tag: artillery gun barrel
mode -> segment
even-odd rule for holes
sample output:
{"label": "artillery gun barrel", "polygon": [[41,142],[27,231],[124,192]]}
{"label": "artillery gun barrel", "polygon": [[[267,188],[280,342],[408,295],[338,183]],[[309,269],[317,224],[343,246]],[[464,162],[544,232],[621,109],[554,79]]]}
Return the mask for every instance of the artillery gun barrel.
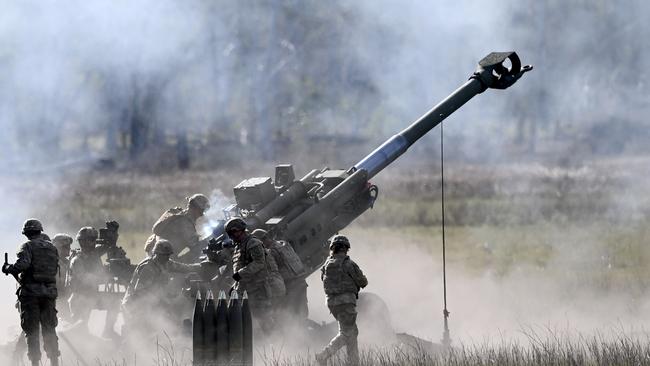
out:
{"label": "artillery gun barrel", "polygon": [[[510,86],[526,72],[532,70],[532,66],[527,65],[522,68],[521,63],[515,52],[493,52],[480,61],[478,68],[468,81],[437,105],[404,130],[393,136],[364,158],[353,166],[353,171],[362,169],[368,171],[368,179],[373,177],[405,152],[411,145],[476,95],[481,93],[488,88],[504,89]],[[509,68],[504,65],[505,60],[510,60],[511,67]]]}

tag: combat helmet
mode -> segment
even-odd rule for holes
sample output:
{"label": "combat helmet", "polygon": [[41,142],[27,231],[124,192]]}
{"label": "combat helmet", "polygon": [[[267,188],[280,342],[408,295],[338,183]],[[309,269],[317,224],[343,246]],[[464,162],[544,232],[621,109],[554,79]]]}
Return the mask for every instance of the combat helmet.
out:
{"label": "combat helmet", "polygon": [[153,254],[168,255],[172,255],[174,252],[172,244],[167,240],[163,239],[158,239],[153,249]]}
{"label": "combat helmet", "polygon": [[254,237],[260,240],[264,240],[267,237],[268,233],[266,230],[262,229],[256,229],[250,234]]}
{"label": "combat helmet", "polygon": [[32,232],[36,231],[41,232],[43,231],[43,227],[41,223],[38,219],[37,219],[32,218],[25,221],[23,226],[22,233],[24,234],[27,232],[32,231]]}
{"label": "combat helmet", "polygon": [[83,240],[88,240],[92,241],[97,240],[98,236],[98,231],[93,227],[88,226],[86,227],[82,227],[79,231],[76,236],[76,241]]}
{"label": "combat helmet", "polygon": [[247,226],[246,222],[243,219],[239,218],[233,218],[229,220],[228,220],[224,227],[224,231],[228,234],[229,233],[233,230],[245,230]]}
{"label": "combat helmet", "polygon": [[72,237],[64,233],[58,233],[53,237],[52,242],[56,247],[60,247],[69,246],[71,245],[73,241]]}
{"label": "combat helmet", "polygon": [[202,211],[206,211],[210,208],[210,204],[209,200],[205,195],[201,194],[195,194],[188,198],[188,205],[191,205],[196,207],[202,210]]}
{"label": "combat helmet", "polygon": [[336,248],[345,248],[346,250],[350,249],[350,244],[349,240],[346,236],[342,235],[336,235],[331,239],[329,247],[330,250],[334,250]]}

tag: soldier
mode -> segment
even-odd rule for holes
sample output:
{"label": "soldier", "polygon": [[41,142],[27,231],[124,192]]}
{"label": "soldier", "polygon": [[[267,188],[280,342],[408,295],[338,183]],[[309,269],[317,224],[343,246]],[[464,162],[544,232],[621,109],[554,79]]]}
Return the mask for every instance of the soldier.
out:
{"label": "soldier", "polygon": [[221,289],[227,292],[234,286],[233,271],[233,262],[232,260],[235,246],[233,241],[229,238],[228,238],[221,243],[221,248],[216,255],[215,262],[221,265],[219,269],[219,274],[212,279],[212,287],[217,294]]}
{"label": "soldier", "polygon": [[104,285],[108,282],[109,277],[105,267],[101,262],[101,257],[105,252],[106,247],[97,247],[98,231],[92,227],[82,227],[76,237],[81,249],[71,260],[68,275],[68,280],[71,294],[68,301],[73,320],[85,325],[85,330],[88,331],[88,320],[93,309],[107,309],[107,314],[104,329],[102,335],[108,338],[117,338],[118,336],[113,329],[116,320],[115,313],[106,299],[100,297],[99,286]]}
{"label": "soldier", "polygon": [[2,268],[2,273],[14,275],[19,281],[20,286],[17,292],[20,310],[21,326],[25,334],[28,348],[28,356],[32,364],[36,366],[40,364],[41,355],[39,337],[39,328],[41,329],[45,351],[52,366],[58,366],[58,358],[60,354],[58,346],[58,338],[56,334],[57,319],[56,302],[57,294],[56,279],[58,268],[58,252],[52,243],[43,239],[41,235],[43,228],[41,222],[35,219],[29,219],[24,224],[22,233],[29,240],[21,246],[17,254],[17,260],[15,264],[5,263]]}
{"label": "soldier", "polygon": [[303,263],[289,243],[275,241],[265,230],[257,229],[252,234],[260,239],[276,262],[281,276],[284,282],[286,290],[286,296],[283,297],[279,306],[286,314],[290,314],[292,319],[306,320],[308,316],[307,289],[306,275]]}
{"label": "soldier", "polygon": [[69,294],[69,288],[67,280],[68,271],[70,266],[70,248],[73,241],[72,237],[64,233],[57,233],[51,241],[57,250],[59,259],[58,266],[59,264],[59,272],[56,278],[56,284],[58,293],[57,304],[57,308],[59,315],[63,318],[68,318],[70,315],[69,303],[67,302]]}
{"label": "soldier", "polygon": [[245,291],[248,293],[250,306],[252,315],[258,322],[263,332],[268,334],[272,331],[274,323],[272,312],[272,291],[269,281],[269,273],[266,260],[266,255],[265,250],[261,242],[248,233],[246,229],[246,223],[240,218],[233,218],[227,222],[224,229],[227,234],[235,243],[235,248],[233,256],[233,273],[232,277],[236,282],[234,289],[241,294]]}
{"label": "soldier", "polygon": [[350,248],[350,244],[348,238],[342,235],[337,235],[332,238],[330,246],[330,255],[321,269],[321,277],[326,295],[328,308],[339,324],[339,332],[324,350],[316,355],[317,362],[322,366],[327,364],[327,360],[345,345],[347,350],[348,364],[353,365],[359,365],[359,357],[357,340],[358,330],[356,323],[356,304],[360,288],[366,287],[368,283],[367,279],[357,264],[349,258],[347,254]]}
{"label": "soldier", "polygon": [[[271,294],[270,294],[274,317],[276,320],[284,304],[284,299],[286,296],[286,287],[283,279],[280,273],[277,262],[266,246],[265,247],[265,257],[268,274],[268,281]],[[262,229],[256,229],[250,234],[255,238],[260,239],[266,235],[266,231]]]}
{"label": "soldier", "polygon": [[158,220],[154,225],[152,229],[152,234],[147,240],[145,246],[145,250],[149,256],[155,244],[158,239],[167,239],[172,245],[177,256],[186,247],[191,250],[187,257],[189,262],[199,257],[201,249],[207,245],[207,241],[200,240],[195,227],[197,221],[210,207],[209,201],[207,197],[201,194],[195,194],[188,198],[187,207],[184,209],[177,207],[167,210]]}
{"label": "soldier", "polygon": [[169,300],[168,285],[172,273],[189,273],[195,270],[192,266],[176,262],[170,259],[174,253],[172,244],[168,241],[163,239],[158,239],[152,251],[152,256],[145,259],[138,264],[122,301],[122,306],[129,329],[135,330],[146,334],[155,331],[155,327],[158,322],[155,316],[161,314],[157,311],[167,312],[169,316],[173,311]]}
{"label": "soldier", "polygon": [[225,258],[227,257],[219,254],[222,249],[220,244],[211,241],[202,252],[206,255],[205,259],[198,263],[190,265],[194,272],[198,273],[201,281],[210,282],[220,274],[220,267],[226,265],[229,258]]}

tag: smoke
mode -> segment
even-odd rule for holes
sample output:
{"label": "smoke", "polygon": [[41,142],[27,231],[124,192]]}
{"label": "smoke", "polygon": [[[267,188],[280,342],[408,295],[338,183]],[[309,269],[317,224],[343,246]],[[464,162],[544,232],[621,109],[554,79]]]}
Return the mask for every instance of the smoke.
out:
{"label": "smoke", "polygon": [[213,230],[219,226],[219,221],[225,219],[223,210],[229,206],[232,202],[232,199],[224,194],[220,189],[214,189],[209,196],[210,205],[210,209],[204,213],[204,216],[196,225],[202,228],[199,231],[204,238],[213,234]]}
{"label": "smoke", "polygon": [[[6,72],[0,78],[0,116],[3,168],[15,170],[62,163],[86,164],[102,157],[122,159],[153,148],[153,160],[168,143],[197,156],[208,142],[248,144],[247,157],[278,158],[289,145],[308,149],[311,135],[354,135],[368,139],[368,149],[408,124],[460,85],[472,73],[479,59],[494,50],[518,50],[523,62],[537,67],[508,92],[489,91],[449,117],[447,133],[452,142],[450,157],[483,161],[513,160],[513,153],[524,149],[538,158],[558,159],[571,149],[581,149],[579,156],[600,153],[604,142],[622,142],[607,153],[646,149],[639,141],[645,132],[648,56],[642,41],[649,31],[643,17],[649,5],[637,0],[623,6],[578,3],[550,4],[525,1],[506,1],[486,7],[473,1],[405,2],[382,1],[297,3],[290,1],[268,4],[252,2],[215,5],[200,1],[85,2],[72,0],[61,2],[8,2],[2,15],[0,64]],[[331,156],[348,165],[361,157]],[[427,151],[429,143],[419,143],[414,150]],[[559,149],[546,141],[562,141]]]}
{"label": "smoke", "polygon": [[[517,262],[507,273],[499,273],[496,265],[468,268],[466,264],[489,247],[498,252],[500,243],[473,242],[473,238],[456,236],[448,240],[447,285],[447,302],[450,313],[449,326],[454,344],[471,344],[488,340],[529,340],[528,335],[567,332],[572,335],[591,335],[614,336],[623,332],[642,332],[644,324],[648,321],[647,312],[650,300],[647,294],[616,286],[610,287],[593,280],[597,273],[612,273],[590,241],[597,241],[598,233],[555,234],[566,241],[557,245],[557,249],[544,265],[536,265],[523,258],[512,258]],[[350,237],[352,245],[351,256],[368,277],[369,286],[361,292],[377,293],[388,307],[395,331],[408,333],[435,342],[441,342],[443,329],[443,297],[440,238],[436,235],[425,241],[413,241],[409,229],[392,231],[379,229],[375,232],[354,227],[344,233]],[[313,275],[309,282],[310,316],[319,321],[333,321],[327,310],[320,277]],[[361,325],[360,338],[367,343],[377,338]],[[551,241],[555,235],[541,232],[537,233]],[[584,241],[575,243],[573,248],[568,248],[568,243],[578,238]],[[388,320],[375,317],[372,322],[382,322]]]}
{"label": "smoke", "polygon": [[[133,129],[144,128],[140,121],[156,121],[146,134],[157,148],[188,134],[192,153],[220,163],[230,159],[248,166],[259,155],[268,160],[276,156],[265,141],[291,136],[310,153],[291,156],[300,164],[318,154],[304,137],[313,134],[349,134],[366,137],[370,148],[408,124],[466,80],[480,58],[492,51],[514,50],[536,68],[506,92],[486,91],[445,121],[448,158],[484,162],[519,160],[526,155],[568,166],[591,166],[586,159],[600,153],[647,154],[648,70],[648,3],[637,0],[622,6],[609,3],[505,1],[487,6],[471,1],[423,2],[364,1],[347,4],[340,2],[276,2],[277,6],[246,2],[214,4],[198,1],[87,2],[70,0],[4,2],[0,21],[0,171],[42,183],[50,201],[57,196],[71,197],[69,205],[90,201],[86,194],[63,195],[74,184],[91,184],[74,176],[52,176],[53,169],[68,172],[71,166],[84,165],[105,155],[130,160],[124,150],[134,149]],[[467,341],[493,334],[516,335],[523,324],[570,324],[585,332],[614,323],[638,324],[648,306],[645,294],[585,285],[575,262],[588,257],[586,268],[608,266],[600,261],[608,241],[595,229],[569,239],[550,237],[554,257],[542,267],[523,263],[505,274],[476,271],[453,262],[449,270],[449,303],[452,337]],[[352,231],[353,257],[369,275],[369,290],[382,296],[391,310],[394,328],[437,341],[442,328],[439,256],[396,233],[370,238]],[[603,199],[610,225],[629,219],[635,223],[648,221],[647,160],[622,165],[624,178]],[[0,199],[8,210],[0,216],[3,249],[11,254],[23,240],[19,229],[24,219],[42,212],[42,200],[13,181],[0,185]],[[310,278],[310,306],[316,320],[330,320],[318,278]],[[578,196],[581,185],[562,191],[543,192],[530,202],[530,211],[539,211],[549,194],[566,203]],[[232,200],[215,189],[203,231],[221,217],[220,210]],[[13,337],[19,325],[11,296],[4,297],[2,323]],[[438,141],[429,135],[396,163],[403,166],[420,151],[427,160]],[[66,216],[43,218],[48,233],[75,230]],[[327,158],[328,165],[353,163],[363,156],[344,154]],[[198,147],[216,142],[231,155],[205,155]],[[535,192],[537,181],[517,181],[517,190]],[[13,281],[7,277],[0,290],[13,294]],[[155,154],[146,163],[168,163]]]}

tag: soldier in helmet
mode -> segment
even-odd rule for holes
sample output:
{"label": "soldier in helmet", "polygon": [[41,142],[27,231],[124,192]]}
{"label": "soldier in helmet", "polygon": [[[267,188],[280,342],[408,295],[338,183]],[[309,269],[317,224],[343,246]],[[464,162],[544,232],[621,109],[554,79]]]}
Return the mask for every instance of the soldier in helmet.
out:
{"label": "soldier in helmet", "polygon": [[57,275],[56,282],[58,294],[57,307],[59,314],[62,318],[66,318],[70,316],[69,303],[68,305],[69,288],[67,280],[68,271],[70,266],[70,261],[69,257],[71,252],[70,248],[73,241],[72,237],[64,233],[57,233],[52,240],[52,244],[57,248],[59,259],[59,274]]}
{"label": "soldier in helmet", "polygon": [[340,235],[336,235],[330,240],[330,255],[321,269],[321,277],[326,295],[328,308],[339,324],[339,332],[324,350],[316,355],[316,359],[320,365],[326,365],[328,359],[344,346],[346,347],[349,365],[359,365],[359,357],[357,340],[358,330],[356,323],[356,304],[360,288],[366,287],[368,283],[367,279],[357,264],[349,258],[347,254],[350,248],[350,243],[347,237]]}
{"label": "soldier in helmet", "polygon": [[190,252],[184,262],[191,262],[198,258],[200,254],[200,250],[207,245],[207,241],[200,239],[195,226],[198,219],[211,207],[208,198],[202,194],[195,194],[188,198],[187,205],[185,209],[177,207],[167,210],[158,220],[154,225],[152,229],[152,234],[147,240],[145,244],[145,250],[149,256],[155,244],[158,239],[164,239],[168,241],[172,244],[176,256],[185,248],[189,248]]}
{"label": "soldier in helmet", "polygon": [[68,300],[73,319],[87,328],[90,315],[93,309],[107,309],[106,319],[102,336],[109,338],[117,338],[118,336],[113,329],[116,321],[116,313],[110,306],[105,298],[100,297],[99,286],[108,283],[109,275],[100,258],[105,252],[106,248],[97,245],[98,231],[92,227],[82,227],[77,234],[76,238],[81,250],[72,257],[68,273],[68,280],[71,294]]}
{"label": "soldier in helmet", "polygon": [[290,314],[292,319],[306,320],[308,316],[307,289],[306,275],[303,263],[300,258],[289,243],[276,241],[271,237],[269,233],[262,229],[255,229],[252,234],[262,241],[264,246],[275,261],[285,285],[286,293],[278,307],[288,314]]}
{"label": "soldier in helmet", "polygon": [[234,289],[241,294],[245,291],[248,293],[252,316],[258,321],[263,332],[270,333],[273,328],[272,290],[270,286],[269,275],[266,258],[266,253],[262,243],[257,239],[248,233],[245,221],[240,218],[233,218],[228,221],[224,228],[226,233],[235,242],[235,249],[233,255],[233,273],[232,277],[236,282]]}
{"label": "soldier in helmet", "polygon": [[2,273],[14,275],[19,281],[20,286],[17,292],[21,319],[21,326],[25,334],[28,348],[28,357],[33,365],[39,365],[41,357],[39,337],[39,329],[41,329],[45,352],[50,360],[50,365],[58,366],[58,358],[60,354],[58,346],[58,338],[56,334],[57,319],[56,302],[57,295],[56,278],[58,270],[58,255],[57,250],[52,243],[44,239],[42,235],[43,228],[41,222],[35,219],[29,219],[24,224],[22,233],[28,238],[27,242],[22,244],[17,254],[17,261],[13,264],[5,263],[2,268]]}
{"label": "soldier in helmet", "polygon": [[170,259],[174,252],[172,244],[168,240],[158,239],[152,251],[152,256],[146,258],[138,264],[122,301],[122,305],[125,315],[125,323],[129,328],[147,334],[155,330],[156,321],[154,317],[162,312],[172,313],[169,300],[168,285],[173,273],[187,273],[194,272],[195,268],[190,265],[179,263]]}

